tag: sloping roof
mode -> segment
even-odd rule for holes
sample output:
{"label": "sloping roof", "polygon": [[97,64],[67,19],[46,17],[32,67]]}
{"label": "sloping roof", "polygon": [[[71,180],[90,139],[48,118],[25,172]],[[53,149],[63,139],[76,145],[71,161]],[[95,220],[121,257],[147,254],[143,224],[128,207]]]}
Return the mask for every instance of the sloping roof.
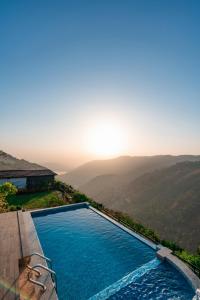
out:
{"label": "sloping roof", "polygon": [[31,163],[27,161],[22,159],[18,159],[0,150],[0,179],[7,178],[19,178],[23,177],[40,176],[58,175],[56,173],[47,168],[34,163]]}
{"label": "sloping roof", "polygon": [[1,171],[0,169],[0,179],[7,178],[19,178],[24,177],[41,176],[47,176],[52,175],[50,176],[57,175],[56,173],[48,169],[42,169],[40,170],[3,170]]}

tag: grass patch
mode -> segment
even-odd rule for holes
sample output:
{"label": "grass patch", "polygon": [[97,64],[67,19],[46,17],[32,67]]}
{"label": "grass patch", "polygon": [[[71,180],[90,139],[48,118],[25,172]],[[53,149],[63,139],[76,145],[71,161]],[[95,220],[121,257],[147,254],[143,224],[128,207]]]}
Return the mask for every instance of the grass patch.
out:
{"label": "grass patch", "polygon": [[61,193],[58,191],[45,191],[47,192],[42,192],[26,194],[20,194],[11,196],[7,199],[9,207],[10,207],[13,211],[15,207],[18,208],[22,207],[20,208],[32,209],[41,208],[52,207],[67,204],[63,201]]}

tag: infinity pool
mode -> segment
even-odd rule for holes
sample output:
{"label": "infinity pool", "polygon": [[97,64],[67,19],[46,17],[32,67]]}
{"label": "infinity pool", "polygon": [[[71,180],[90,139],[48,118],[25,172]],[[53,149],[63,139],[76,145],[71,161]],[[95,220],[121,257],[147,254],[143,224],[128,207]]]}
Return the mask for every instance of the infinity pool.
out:
{"label": "infinity pool", "polygon": [[157,259],[155,250],[127,232],[90,209],[85,207],[71,210],[50,212],[34,213],[33,218],[36,229],[45,255],[52,259],[53,263],[53,268],[57,274],[58,282],[58,295],[60,300],[83,300],[91,298],[91,300],[106,299],[180,299],[186,300],[191,299],[194,293],[186,281],[176,270],[164,263],[162,263]]}

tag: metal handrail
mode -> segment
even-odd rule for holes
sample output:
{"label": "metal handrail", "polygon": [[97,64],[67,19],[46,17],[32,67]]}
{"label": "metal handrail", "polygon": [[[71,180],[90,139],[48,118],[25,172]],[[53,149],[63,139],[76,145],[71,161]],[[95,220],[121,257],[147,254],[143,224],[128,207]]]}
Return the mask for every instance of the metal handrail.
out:
{"label": "metal handrail", "polygon": [[[36,272],[38,277],[42,276],[41,275],[41,272],[38,270],[34,270]],[[32,268],[33,267],[27,264],[26,267],[31,270],[33,270]]]}
{"label": "metal handrail", "polygon": [[41,287],[42,287],[44,292],[46,291],[46,285],[45,285],[42,283],[31,278],[30,275],[30,271],[28,274],[28,280],[33,283]]}
{"label": "metal handrail", "polygon": [[45,256],[37,252],[33,252],[30,256],[31,257],[35,255],[40,257],[44,259],[48,262],[49,262],[51,270],[52,268],[52,260]]}
{"label": "metal handrail", "polygon": [[[37,270],[37,268],[40,268],[45,270],[50,273],[53,280],[54,280],[56,292],[57,290],[57,279],[55,271],[54,271],[51,269],[45,266],[40,264],[37,264],[31,267],[32,270]],[[53,278],[52,276],[53,274]]]}

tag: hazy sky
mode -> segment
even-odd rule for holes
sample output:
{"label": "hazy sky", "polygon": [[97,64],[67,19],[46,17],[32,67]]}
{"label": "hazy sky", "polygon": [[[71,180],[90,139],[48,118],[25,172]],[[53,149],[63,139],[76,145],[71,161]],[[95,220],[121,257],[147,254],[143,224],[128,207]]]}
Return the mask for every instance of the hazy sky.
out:
{"label": "hazy sky", "polygon": [[12,154],[39,162],[51,161],[55,162],[80,163],[87,160],[104,156],[92,150],[89,145],[102,139],[102,143],[107,144],[112,140],[112,130],[107,132],[106,126],[102,127],[107,136],[105,141],[102,133],[98,136],[96,128],[103,124],[114,123],[115,133],[119,131],[118,137],[122,146],[117,154],[141,155],[164,154],[180,154],[185,153],[200,154],[200,1],[190,0],[160,0],[156,1],[128,0],[70,0],[45,0],[14,1],[0,0],[0,148]]}

